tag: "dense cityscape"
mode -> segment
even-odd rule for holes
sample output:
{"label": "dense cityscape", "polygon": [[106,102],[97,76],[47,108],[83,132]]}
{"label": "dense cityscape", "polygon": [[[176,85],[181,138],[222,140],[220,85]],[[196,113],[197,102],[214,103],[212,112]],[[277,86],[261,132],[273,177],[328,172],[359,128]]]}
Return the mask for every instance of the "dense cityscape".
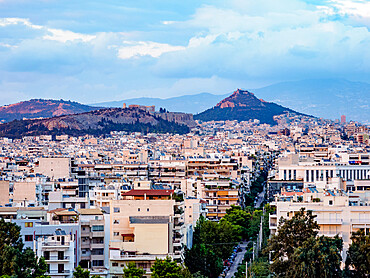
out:
{"label": "dense cityscape", "polygon": [[158,0],[0,0],[0,278],[370,278],[370,0]]}
{"label": "dense cityscape", "polygon": [[[37,276],[64,277],[100,276],[108,277],[244,277],[248,266],[250,277],[267,277],[274,274],[280,277],[296,277],[297,273],[307,273],[298,266],[309,263],[312,277],[336,277],[345,270],[352,275],[367,273],[368,269],[358,267],[356,253],[353,246],[355,236],[368,240],[370,224],[370,152],[369,127],[356,122],[347,122],[345,116],[335,121],[287,113],[273,117],[277,125],[260,124],[259,120],[241,121],[198,121],[188,134],[180,135],[116,131],[103,136],[38,135],[13,139],[1,138],[1,165],[0,197],[1,237],[18,236],[14,241],[22,241],[19,256],[25,256],[25,249],[34,254],[27,254],[37,263],[19,269],[9,266],[15,257],[9,257],[6,240],[0,238],[3,269],[3,274],[33,277],[28,271],[41,273]],[[308,248],[298,255],[287,247]],[[303,225],[304,233],[293,231]],[[303,255],[321,249],[316,255]],[[7,229],[17,229],[13,234],[8,233]]]}

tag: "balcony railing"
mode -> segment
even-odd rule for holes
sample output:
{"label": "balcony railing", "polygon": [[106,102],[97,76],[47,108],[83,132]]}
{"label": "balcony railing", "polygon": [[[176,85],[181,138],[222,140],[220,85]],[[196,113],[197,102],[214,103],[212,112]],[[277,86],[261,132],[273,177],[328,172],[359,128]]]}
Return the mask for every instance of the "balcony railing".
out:
{"label": "balcony railing", "polygon": [[51,270],[45,274],[67,274],[71,273],[71,270],[60,270],[62,271],[56,270]]}
{"label": "balcony railing", "polygon": [[65,242],[55,241],[51,241],[53,242],[43,242],[42,245],[45,246],[62,246],[69,247],[70,243],[69,241]]}
{"label": "balcony railing", "polygon": [[45,256],[45,260],[50,261],[56,261],[65,260],[69,260],[70,258],[70,256],[61,256],[63,257],[57,256],[49,256],[47,259]]}
{"label": "balcony railing", "polygon": [[341,225],[343,221],[342,219],[329,219],[321,218],[317,218],[316,220],[318,224],[332,224]]}

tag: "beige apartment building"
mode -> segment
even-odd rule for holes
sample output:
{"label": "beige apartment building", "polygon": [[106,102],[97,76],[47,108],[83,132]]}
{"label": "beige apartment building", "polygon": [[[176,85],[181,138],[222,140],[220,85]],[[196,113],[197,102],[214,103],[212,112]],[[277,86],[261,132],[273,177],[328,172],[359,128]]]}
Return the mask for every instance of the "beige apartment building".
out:
{"label": "beige apartment building", "polygon": [[167,255],[181,262],[183,259],[183,250],[185,229],[184,220],[184,201],[179,197],[174,199],[174,190],[157,190],[135,189],[122,194],[122,200],[112,200],[110,204],[110,250],[109,254],[110,266],[110,276],[122,277],[122,268],[130,262],[135,262],[137,266],[146,270],[147,274],[150,274],[150,269],[156,258],[164,259]]}
{"label": "beige apartment building", "polygon": [[40,157],[38,163],[38,167],[35,168],[35,172],[41,174],[51,178],[51,179],[56,180],[62,178],[69,178],[71,175],[71,160],[70,158],[58,157],[55,158],[51,157],[46,158]]}
{"label": "beige apartment building", "polygon": [[310,210],[317,216],[316,220],[320,227],[319,235],[334,236],[338,234],[343,240],[344,246],[342,254],[344,260],[346,252],[351,241],[350,238],[352,233],[360,229],[364,230],[367,235],[370,231],[370,192],[366,191],[360,191],[347,193],[341,190],[319,190],[315,188],[308,188],[301,192],[283,192],[276,196],[275,202],[270,205],[276,208],[276,213],[270,215],[270,228],[271,234],[276,234],[278,227],[279,218],[290,218],[298,211],[302,208]]}
{"label": "beige apartment building", "polygon": [[34,182],[14,182],[13,185],[13,192],[9,194],[9,199],[11,199],[14,206],[21,206],[26,207],[31,204],[35,205],[36,201],[36,183]]}
{"label": "beige apartment building", "polygon": [[9,181],[5,181],[1,180],[0,183],[0,193],[1,191],[0,198],[0,206],[4,206],[4,205],[9,203]]}

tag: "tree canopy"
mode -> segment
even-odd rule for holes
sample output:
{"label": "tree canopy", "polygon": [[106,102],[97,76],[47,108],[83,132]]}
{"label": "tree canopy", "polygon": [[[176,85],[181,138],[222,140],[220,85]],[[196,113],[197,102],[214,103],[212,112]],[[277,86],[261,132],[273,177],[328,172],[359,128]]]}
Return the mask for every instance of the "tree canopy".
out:
{"label": "tree canopy", "polygon": [[153,278],[183,278],[183,269],[178,263],[174,261],[169,257],[168,256],[165,260],[157,259],[156,260],[151,268]]}
{"label": "tree canopy", "polygon": [[360,230],[357,232],[353,233],[351,237],[352,243],[349,248],[347,252],[346,265],[346,269],[350,277],[358,277],[360,278],[365,277],[369,277],[370,273],[370,235],[365,235],[364,231]]}
{"label": "tree canopy", "polygon": [[310,238],[315,238],[318,233],[319,227],[313,216],[311,211],[307,211],[303,208],[295,214],[291,219],[280,219],[280,226],[276,234],[269,240],[267,248],[265,250],[266,253],[270,252],[272,263],[270,267],[271,271],[279,277],[287,277],[288,269],[293,265],[292,259],[295,249],[301,246]]}
{"label": "tree canopy", "polygon": [[294,252],[292,259],[292,264],[289,269],[287,277],[318,277],[322,278],[341,277],[342,271],[340,267],[341,263],[341,252],[343,244],[342,239],[337,236],[333,238],[324,236],[316,237],[312,237],[305,241],[302,246],[298,247]]}
{"label": "tree canopy", "polygon": [[145,272],[143,269],[137,268],[135,263],[134,262],[130,262],[123,270],[124,275],[122,276],[125,278],[140,278],[144,277]]}
{"label": "tree canopy", "polygon": [[25,278],[43,278],[47,270],[47,265],[45,262],[44,258],[37,258],[33,250],[29,248],[23,249],[24,245],[20,233],[21,228],[14,223],[6,222],[2,219],[0,219],[0,276],[6,275]]}

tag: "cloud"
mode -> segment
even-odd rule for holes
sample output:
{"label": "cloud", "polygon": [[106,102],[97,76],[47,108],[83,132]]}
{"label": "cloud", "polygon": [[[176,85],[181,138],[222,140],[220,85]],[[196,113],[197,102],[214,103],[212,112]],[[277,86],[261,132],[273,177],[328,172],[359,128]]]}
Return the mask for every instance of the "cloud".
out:
{"label": "cloud", "polygon": [[10,25],[14,25],[21,24],[25,26],[29,27],[33,29],[42,29],[43,27],[38,25],[32,24],[28,19],[20,18],[0,18],[0,27],[5,27]]}
{"label": "cloud", "polygon": [[95,102],[124,97],[130,98],[142,95],[167,97],[178,94],[205,91],[219,93],[239,87],[249,88],[282,81],[312,78],[326,78],[339,77],[370,82],[370,42],[368,1],[320,0],[210,0],[202,1],[190,0],[179,3],[170,0],[156,1],[145,0],[120,2],[111,0],[103,1],[50,1],[36,0],[31,2],[14,0],[0,3],[0,43],[0,88],[1,92],[23,92],[26,96],[39,97],[49,96],[66,97],[84,102]]}
{"label": "cloud", "polygon": [[331,0],[331,6],[337,9],[340,14],[346,15],[357,16],[365,18],[370,18],[370,3],[369,1],[359,0],[355,1],[347,0]]}
{"label": "cloud", "polygon": [[43,39],[59,41],[64,43],[68,41],[79,40],[83,41],[84,42],[88,42],[97,37],[93,35],[81,34],[72,32],[67,30],[53,29],[47,29],[47,30],[50,34],[43,36]]}
{"label": "cloud", "polygon": [[150,56],[156,58],[160,57],[162,54],[175,51],[183,50],[186,48],[182,46],[174,46],[167,44],[160,43],[148,41],[147,42],[143,41],[136,42],[134,41],[124,41],[123,43],[128,46],[121,47],[119,48],[118,55],[119,58],[124,59],[137,58],[141,56]]}

